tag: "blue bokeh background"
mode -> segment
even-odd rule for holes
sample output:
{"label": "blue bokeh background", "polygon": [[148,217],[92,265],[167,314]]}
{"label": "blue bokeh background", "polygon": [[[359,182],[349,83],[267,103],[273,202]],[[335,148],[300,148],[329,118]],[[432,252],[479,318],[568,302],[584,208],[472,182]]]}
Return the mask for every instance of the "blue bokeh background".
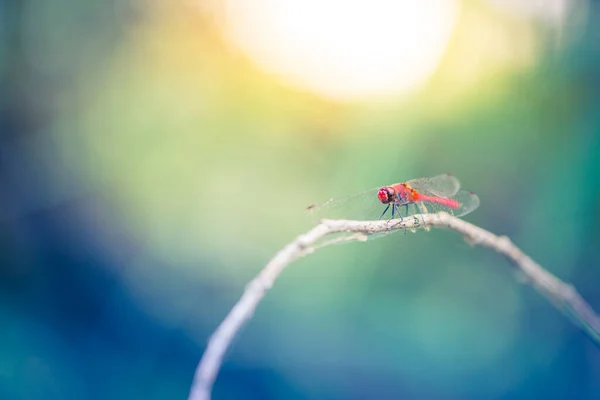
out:
{"label": "blue bokeh background", "polygon": [[[279,249],[309,227],[302,210],[313,202],[411,178],[451,172],[482,199],[478,210],[464,218],[497,234],[506,235],[549,271],[575,286],[596,310],[600,308],[600,5],[595,1],[563,1],[571,10],[558,25],[496,7],[502,1],[462,1],[460,17],[447,50],[433,77],[415,93],[382,102],[330,100],[287,83],[265,72],[230,47],[208,10],[183,1],[0,0],[0,399],[184,399],[209,336],[242,293],[245,285]],[[532,289],[520,283],[503,257],[467,244],[451,232],[435,230],[322,249],[286,269],[228,353],[214,390],[214,399],[600,399],[600,349]]]}

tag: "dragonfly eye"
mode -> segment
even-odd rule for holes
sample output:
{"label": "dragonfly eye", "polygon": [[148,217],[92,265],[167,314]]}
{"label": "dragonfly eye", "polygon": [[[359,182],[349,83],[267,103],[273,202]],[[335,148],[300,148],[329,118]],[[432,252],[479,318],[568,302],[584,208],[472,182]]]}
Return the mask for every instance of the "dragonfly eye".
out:
{"label": "dragonfly eye", "polygon": [[379,190],[377,196],[381,203],[386,204],[390,203],[393,199],[395,195],[395,191],[392,188],[388,187],[384,187],[380,189]]}

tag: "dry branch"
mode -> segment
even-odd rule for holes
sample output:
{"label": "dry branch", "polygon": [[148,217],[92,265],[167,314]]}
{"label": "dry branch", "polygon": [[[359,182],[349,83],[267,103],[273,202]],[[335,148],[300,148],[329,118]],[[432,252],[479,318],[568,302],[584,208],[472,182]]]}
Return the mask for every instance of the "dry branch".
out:
{"label": "dry branch", "polygon": [[[416,215],[402,220],[378,221],[325,220],[305,234],[300,236],[281,250],[247,286],[242,296],[213,334],[196,370],[188,400],[209,400],[214,382],[222,364],[224,355],[238,331],[252,316],[261,300],[285,267],[298,258],[326,245],[355,240],[366,240],[369,236],[398,230],[434,227],[448,228],[464,236],[467,241],[473,245],[489,248],[505,256],[526,279],[525,280],[587,334],[595,343],[600,344],[600,319],[589,305],[572,286],[562,281],[544,269],[525,254],[505,236],[497,236],[479,227],[444,213]],[[343,234],[333,239],[319,243],[322,239],[333,234]]]}

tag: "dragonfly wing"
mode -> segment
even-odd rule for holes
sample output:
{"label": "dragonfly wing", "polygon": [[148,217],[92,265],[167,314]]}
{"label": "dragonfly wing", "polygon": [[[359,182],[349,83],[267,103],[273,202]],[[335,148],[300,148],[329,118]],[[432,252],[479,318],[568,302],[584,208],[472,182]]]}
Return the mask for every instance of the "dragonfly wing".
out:
{"label": "dragonfly wing", "polygon": [[340,219],[363,220],[378,220],[387,205],[382,204],[377,197],[378,187],[356,194],[332,199],[312,205],[307,208],[307,214],[316,221],[323,219]]}
{"label": "dragonfly wing", "polygon": [[460,207],[452,212],[452,216],[453,215],[457,217],[463,216],[473,211],[479,207],[480,203],[480,199],[475,193],[467,191],[462,190],[452,197],[452,199],[456,200],[460,203]]}
{"label": "dragonfly wing", "polygon": [[443,174],[432,177],[414,179],[407,181],[407,184],[419,192],[427,195],[431,195],[439,197],[451,197],[457,194],[460,189],[460,183],[457,178],[450,174]]}

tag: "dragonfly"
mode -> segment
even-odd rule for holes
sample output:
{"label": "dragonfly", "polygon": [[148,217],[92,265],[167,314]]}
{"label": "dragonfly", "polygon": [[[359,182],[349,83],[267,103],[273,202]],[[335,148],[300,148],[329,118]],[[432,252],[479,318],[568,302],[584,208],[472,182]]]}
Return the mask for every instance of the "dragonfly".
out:
{"label": "dragonfly", "polygon": [[311,215],[320,219],[326,218],[333,219],[372,220],[385,218],[391,219],[402,219],[412,215],[420,214],[435,213],[443,211],[457,217],[463,216],[475,210],[480,204],[479,198],[474,192],[462,190],[459,180],[451,174],[443,174],[431,177],[412,179],[404,182],[378,187],[352,195],[332,199],[308,206],[307,210]]}

